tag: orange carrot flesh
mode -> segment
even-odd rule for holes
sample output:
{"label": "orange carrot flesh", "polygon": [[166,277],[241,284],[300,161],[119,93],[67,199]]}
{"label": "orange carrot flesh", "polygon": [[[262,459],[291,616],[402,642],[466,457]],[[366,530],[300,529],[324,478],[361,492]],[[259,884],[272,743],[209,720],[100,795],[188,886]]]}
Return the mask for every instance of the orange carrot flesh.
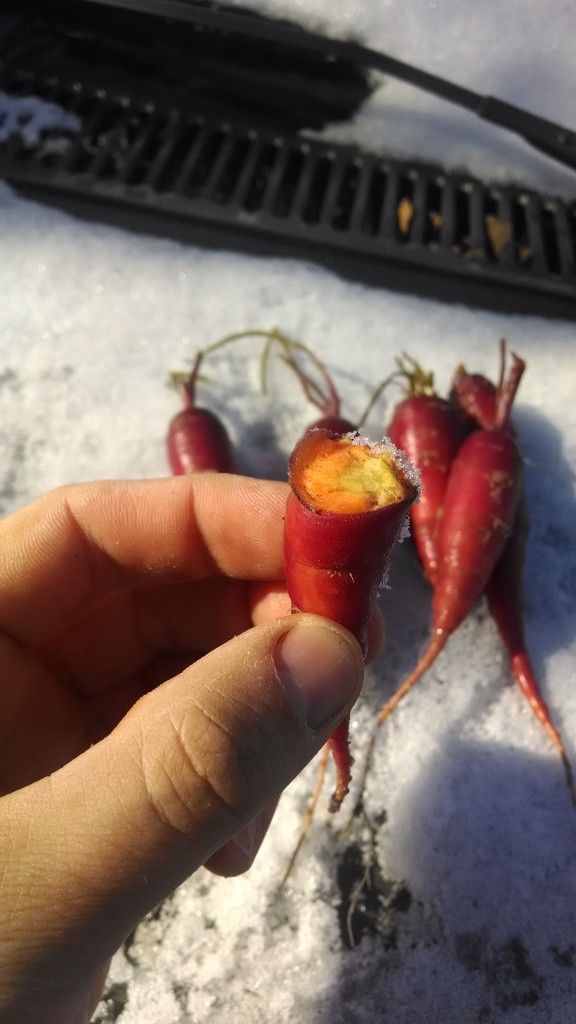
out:
{"label": "orange carrot flesh", "polygon": [[[289,477],[292,488],[286,511],[284,548],[287,589],[295,609],[323,615],[345,626],[355,635],[366,653],[368,624],[377,595],[387,571],[392,550],[404,527],[411,504],[418,496],[417,476],[412,468],[389,443],[371,445],[357,435],[339,436],[317,429],[301,438],[290,458]],[[329,742],[337,769],[336,790],[331,802],[331,810],[337,810],[348,790],[352,762],[348,747],[348,723],[338,729]]]}

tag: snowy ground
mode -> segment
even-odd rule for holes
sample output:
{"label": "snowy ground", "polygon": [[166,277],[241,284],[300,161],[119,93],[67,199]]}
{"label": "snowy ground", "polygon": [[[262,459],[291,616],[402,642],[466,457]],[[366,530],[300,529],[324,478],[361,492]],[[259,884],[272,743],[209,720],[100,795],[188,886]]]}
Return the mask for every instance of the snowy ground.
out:
{"label": "snowy ground", "polygon": [[[201,871],[143,923],[113,963],[108,990],[95,1019],[100,1024],[262,1024],[299,1021],[305,1024],[419,1024],[430,1021],[446,1024],[569,1024],[576,1013],[576,820],[556,757],[510,678],[494,628],[481,605],[450,642],[437,665],[394,716],[378,744],[366,805],[374,828],[330,818],[323,805],[286,891],[279,885],[316,772],[313,765],[287,791],[253,870],[243,878],[223,881]],[[168,371],[188,366],[197,348],[233,330],[278,326],[312,347],[330,366],[352,419],[364,406],[374,382],[387,374],[403,349],[435,371],[439,390],[446,391],[456,363],[495,376],[501,335],[528,363],[515,417],[526,458],[527,489],[532,521],[526,580],[526,619],[530,646],[544,692],[576,761],[576,404],[574,400],[574,324],[444,305],[354,285],[303,263],[213,253],[82,222],[22,200],[0,183],[0,510],[4,515],[66,480],[165,475],[164,429],[179,402],[165,384]],[[413,0],[408,9],[397,0],[340,0],[336,15],[326,0],[310,0],[308,17],[337,34],[354,33],[400,57],[574,127],[576,10],[558,0],[465,5],[455,0]],[[389,83],[390,110],[378,96],[353,131],[362,133],[370,123],[403,152],[451,161],[460,154],[479,175],[490,165],[545,189],[558,188],[575,197],[576,178],[451,108]],[[247,341],[215,360],[210,402],[227,420],[247,473],[283,477],[286,455],[311,415],[296,387],[275,372],[267,402],[258,392],[257,344]],[[375,710],[411,667],[426,638],[430,602],[409,543],[399,548],[382,602],[389,633],[386,649],[369,674],[353,723],[353,751],[361,762]],[[354,917],[352,948],[346,922],[349,896],[370,863],[370,883]],[[303,18],[299,0],[261,0],[263,9]],[[375,411],[366,429],[377,436],[389,411],[392,396]]]}

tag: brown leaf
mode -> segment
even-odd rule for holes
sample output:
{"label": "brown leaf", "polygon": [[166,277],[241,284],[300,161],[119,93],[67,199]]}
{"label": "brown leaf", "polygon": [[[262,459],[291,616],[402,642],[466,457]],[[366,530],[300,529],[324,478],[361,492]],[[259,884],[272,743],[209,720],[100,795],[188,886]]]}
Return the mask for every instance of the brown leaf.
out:
{"label": "brown leaf", "polygon": [[403,197],[398,204],[397,209],[397,219],[400,232],[404,235],[409,235],[410,227],[414,214],[414,208],[412,203],[408,198]]}
{"label": "brown leaf", "polygon": [[486,215],[485,220],[488,236],[494,255],[499,256],[503,249],[509,244],[511,237],[511,226],[509,222],[500,219],[494,215]]}

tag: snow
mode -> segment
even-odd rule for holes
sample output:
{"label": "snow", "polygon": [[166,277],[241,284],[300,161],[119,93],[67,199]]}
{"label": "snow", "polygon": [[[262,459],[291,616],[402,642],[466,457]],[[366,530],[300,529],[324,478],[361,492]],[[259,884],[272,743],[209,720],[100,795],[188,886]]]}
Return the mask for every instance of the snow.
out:
{"label": "snow", "polygon": [[[576,820],[557,757],[510,677],[494,626],[481,603],[455,635],[434,667],[392,717],[378,743],[365,801],[368,818],[349,825],[346,804],[336,819],[322,805],[285,891],[280,885],[316,775],[312,764],[286,792],[254,867],[246,876],[223,881],[201,870],[144,921],[113,962],[107,990],[94,1019],[101,1024],[216,1024],[302,1021],[306,1024],[417,1024],[429,1020],[449,1024],[564,1024],[574,1018]],[[516,422],[526,461],[526,482],[532,525],[527,554],[526,622],[531,652],[548,703],[576,761],[576,507],[576,410],[573,367],[574,323],[485,312],[354,285],[307,263],[211,252],[81,221],[21,198],[0,182],[0,511],[8,514],[54,486],[70,481],[166,475],[165,429],[180,401],[166,385],[168,373],[189,366],[197,349],[235,330],[278,327],[312,347],[333,373],[351,419],[363,409],[375,383],[387,375],[403,350],[435,372],[438,391],[445,393],[457,363],[495,377],[500,336],[529,364],[518,398]],[[259,1],[260,9],[305,21],[339,36],[351,35],[470,87],[499,96],[574,128],[576,8],[557,0],[510,0],[473,5],[451,0],[364,0]],[[346,135],[452,164],[464,160],[476,174],[495,173],[575,196],[575,176],[464,113],[390,80]],[[259,393],[260,341],[247,339],[214,355],[213,386],[202,394],[226,420],[247,473],[282,478],[287,455],[311,414],[296,384],[275,366],[267,399]],[[398,547],[382,602],[388,635],[385,651],[370,671],[352,723],[352,748],[360,765],[376,710],[411,668],[426,639],[431,601],[409,543]],[[363,898],[366,928],[349,948],[343,898],[369,865],[373,884]],[[391,393],[376,406],[363,430],[378,439],[395,397]]]}

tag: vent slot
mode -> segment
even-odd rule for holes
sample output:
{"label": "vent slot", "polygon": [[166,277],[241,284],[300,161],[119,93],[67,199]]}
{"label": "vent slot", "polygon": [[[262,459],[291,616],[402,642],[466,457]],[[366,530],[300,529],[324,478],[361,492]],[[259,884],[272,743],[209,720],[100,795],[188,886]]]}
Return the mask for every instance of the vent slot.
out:
{"label": "vent slot", "polygon": [[555,220],[555,206],[551,203],[544,203],[542,210],[542,229],[544,248],[544,259],[547,271],[551,274],[559,275],[562,271]]}
{"label": "vent slot", "polygon": [[210,196],[213,201],[220,204],[229,203],[246,164],[250,149],[254,147],[253,140],[248,136],[230,140],[230,146],[225,158],[222,162],[219,175],[215,170],[216,182]]}
{"label": "vent slot", "polygon": [[358,160],[345,164],[332,210],[328,212],[329,222],[336,231],[344,232],[351,228],[355,205],[360,200],[360,185],[362,174],[362,163]]}
{"label": "vent slot", "polygon": [[272,212],[276,217],[285,218],[289,216],[294,206],[296,197],[306,166],[307,146],[290,151],[281,175],[276,195],[273,201]]}
{"label": "vent slot", "polygon": [[176,124],[172,136],[167,138],[151,167],[148,184],[161,194],[177,191],[188,173],[188,168],[192,165],[201,142],[203,127],[203,121],[196,121],[183,124]]}
{"label": "vent slot", "polygon": [[359,228],[362,234],[377,238],[380,232],[387,187],[387,176],[384,170],[379,167],[374,167],[370,175],[367,185],[366,204],[364,210],[359,210],[358,216],[360,221]]}
{"label": "vent slot", "polygon": [[247,212],[258,212],[264,205],[268,191],[273,188],[274,178],[274,171],[278,164],[280,152],[280,144],[275,142],[266,144],[258,151],[254,167],[250,174],[244,199],[240,203]]}
{"label": "vent slot", "polygon": [[302,200],[302,220],[309,225],[319,224],[323,208],[327,200],[330,181],[333,171],[333,158],[331,154],[319,158],[314,165],[310,177],[310,183],[308,193]]}
{"label": "vent slot", "polygon": [[443,217],[442,211],[443,201],[444,180],[442,177],[438,177],[427,182],[427,191],[425,203],[425,211],[424,234],[423,241],[426,246],[432,247],[436,247],[440,245],[442,235]]}
{"label": "vent slot", "polygon": [[226,131],[222,129],[211,131],[204,127],[202,131],[198,134],[184,163],[183,170],[175,185],[175,191],[189,197],[194,197],[198,195],[212,173],[214,164],[225,142],[227,135]]}

